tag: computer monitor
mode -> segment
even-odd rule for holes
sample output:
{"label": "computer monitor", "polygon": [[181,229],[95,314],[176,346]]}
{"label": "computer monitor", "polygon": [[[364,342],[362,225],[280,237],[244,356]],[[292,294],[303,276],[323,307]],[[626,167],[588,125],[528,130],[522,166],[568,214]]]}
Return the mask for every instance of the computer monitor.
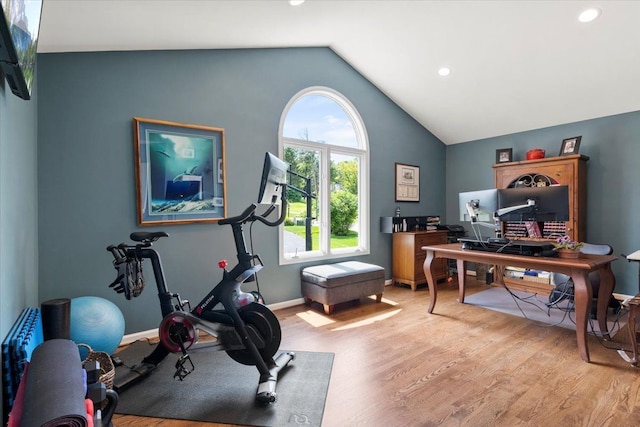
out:
{"label": "computer monitor", "polygon": [[516,210],[499,216],[500,221],[520,222],[518,221],[535,221],[539,222],[548,221],[569,221],[569,197],[568,186],[564,185],[551,185],[553,186],[535,187],[513,188],[502,189],[498,190],[498,209],[503,209],[521,205],[528,205],[530,199],[534,201],[535,205]]}
{"label": "computer monitor", "polygon": [[487,190],[482,190],[459,193],[459,209],[460,221],[472,221],[467,206],[468,203],[475,213],[477,222],[488,222],[493,223],[494,219],[494,213],[498,207],[498,190],[494,189],[489,189]]}
{"label": "computer monitor", "polygon": [[287,171],[288,167],[287,163],[267,151],[265,157],[261,182],[258,198],[258,203],[263,204],[280,204],[282,193],[286,187],[287,179]]}

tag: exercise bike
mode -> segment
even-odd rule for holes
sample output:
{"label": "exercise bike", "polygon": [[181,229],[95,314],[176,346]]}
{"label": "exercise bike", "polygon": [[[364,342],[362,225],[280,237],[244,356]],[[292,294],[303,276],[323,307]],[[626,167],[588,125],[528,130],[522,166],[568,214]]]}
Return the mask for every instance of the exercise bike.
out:
{"label": "exercise bike", "polygon": [[[261,403],[272,403],[277,400],[276,387],[279,372],[295,358],[295,352],[283,352],[274,359],[281,341],[281,331],[279,322],[275,314],[262,303],[262,296],[257,292],[242,292],[241,284],[255,280],[256,274],[264,266],[259,256],[248,252],[245,242],[243,226],[257,221],[269,226],[277,226],[284,221],[286,213],[286,164],[270,153],[266,153],[258,202],[268,201],[270,205],[261,215],[256,214],[257,204],[252,204],[239,215],[218,221],[218,225],[231,225],[237,253],[238,264],[230,270],[226,270],[226,261],[220,261],[219,266],[224,269],[222,280],[192,309],[190,303],[168,290],[159,253],[151,246],[160,239],[169,235],[163,231],[131,233],[130,238],[135,244],[110,245],[107,249],[115,257],[113,262],[119,277],[109,286],[129,299],[139,296],[143,289],[142,261],[147,259],[151,261],[163,318],[159,327],[159,341],[154,350],[137,365],[123,371],[116,370],[113,389],[120,391],[134,384],[150,374],[169,353],[181,353],[175,365],[174,378],[182,380],[195,369],[187,350],[201,343],[224,351],[234,360],[242,364],[256,366],[260,374],[256,398]],[[274,222],[267,219],[279,205],[279,199],[282,203],[280,215]],[[210,341],[198,342],[201,330],[215,339]]]}

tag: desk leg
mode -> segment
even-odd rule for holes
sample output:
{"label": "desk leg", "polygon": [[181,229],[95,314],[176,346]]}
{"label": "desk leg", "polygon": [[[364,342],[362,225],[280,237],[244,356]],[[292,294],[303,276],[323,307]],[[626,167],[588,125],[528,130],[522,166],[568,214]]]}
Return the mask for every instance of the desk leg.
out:
{"label": "desk leg", "polygon": [[436,304],[437,294],[436,281],[435,283],[432,267],[433,269],[433,262],[435,258],[433,251],[427,249],[426,253],[426,257],[423,266],[424,271],[427,281],[429,290],[430,298],[430,304],[428,309],[428,313],[432,313]]}
{"label": "desk leg", "polygon": [[614,289],[615,287],[615,278],[611,270],[610,264],[608,264],[599,270],[600,279],[598,295],[597,317],[600,331],[603,333],[606,339],[610,339],[608,332],[607,317],[608,305]]}
{"label": "desk leg", "polygon": [[466,261],[459,259],[456,260],[458,276],[459,292],[458,302],[463,303],[465,298],[466,278]]}
{"label": "desk leg", "polygon": [[587,340],[587,321],[589,314],[592,298],[592,289],[589,281],[587,272],[579,270],[573,270],[571,277],[574,283],[575,312],[576,318],[576,332],[577,344],[580,356],[586,362],[590,362]]}

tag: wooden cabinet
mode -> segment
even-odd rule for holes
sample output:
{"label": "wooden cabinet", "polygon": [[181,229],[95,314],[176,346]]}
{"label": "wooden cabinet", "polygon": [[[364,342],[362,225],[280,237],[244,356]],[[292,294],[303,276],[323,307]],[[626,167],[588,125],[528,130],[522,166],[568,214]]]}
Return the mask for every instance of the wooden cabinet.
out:
{"label": "wooden cabinet", "polygon": [[586,164],[590,157],[579,155],[562,156],[528,161],[512,162],[493,165],[495,182],[495,188],[500,189],[514,187],[521,185],[538,185],[538,183],[567,185],[569,193],[569,220],[565,224],[565,233],[575,240],[586,241]]}
{"label": "wooden cabinet", "polygon": [[[493,165],[495,182],[495,188],[499,189],[508,188],[515,188],[519,186],[541,186],[553,184],[567,185],[569,196],[569,221],[558,224],[539,223],[538,228],[543,231],[547,227],[554,227],[559,229],[555,235],[568,235],[575,241],[586,241],[586,165],[589,157],[577,154],[535,160],[504,163]],[[549,293],[551,288],[549,284],[527,283],[523,280],[505,278],[505,283],[516,289],[526,290],[530,292],[536,292]],[[509,223],[503,223],[502,227],[505,237],[509,237]]]}
{"label": "wooden cabinet", "polygon": [[[447,231],[416,231],[414,232],[401,232],[393,233],[393,241],[392,254],[393,258],[392,267],[392,284],[401,283],[410,285],[414,292],[418,285],[427,283],[423,267],[426,256],[426,252],[420,248],[424,246],[447,243]],[[437,259],[433,262],[437,264],[436,269],[435,280],[445,279],[447,276],[447,268],[446,259]]]}

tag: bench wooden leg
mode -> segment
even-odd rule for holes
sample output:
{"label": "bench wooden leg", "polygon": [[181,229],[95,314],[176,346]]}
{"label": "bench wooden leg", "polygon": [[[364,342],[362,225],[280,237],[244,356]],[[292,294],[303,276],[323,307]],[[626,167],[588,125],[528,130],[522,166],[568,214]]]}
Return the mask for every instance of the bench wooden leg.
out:
{"label": "bench wooden leg", "polygon": [[329,315],[333,312],[334,306],[334,305],[323,304],[324,308],[324,312],[328,315]]}
{"label": "bench wooden leg", "polygon": [[379,303],[382,301],[382,295],[384,294],[380,293],[378,294],[376,294],[376,302]]}

